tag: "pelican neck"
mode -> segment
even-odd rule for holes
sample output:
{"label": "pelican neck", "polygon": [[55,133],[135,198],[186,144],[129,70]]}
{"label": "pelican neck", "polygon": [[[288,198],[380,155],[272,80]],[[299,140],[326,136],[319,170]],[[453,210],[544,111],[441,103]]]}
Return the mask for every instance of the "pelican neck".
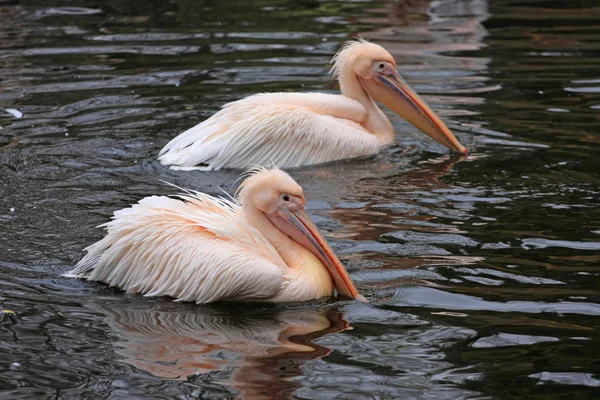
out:
{"label": "pelican neck", "polygon": [[341,93],[345,96],[351,98],[361,103],[367,109],[367,118],[360,124],[378,139],[382,145],[388,145],[394,143],[395,139],[395,133],[392,124],[382,111],[377,105],[364,88],[357,75],[353,73],[344,72],[340,74],[339,81]]}

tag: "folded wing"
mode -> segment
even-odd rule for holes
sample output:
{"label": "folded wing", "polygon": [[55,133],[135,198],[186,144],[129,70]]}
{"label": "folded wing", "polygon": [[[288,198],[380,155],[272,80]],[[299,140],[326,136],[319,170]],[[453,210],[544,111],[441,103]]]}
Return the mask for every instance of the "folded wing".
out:
{"label": "folded wing", "polygon": [[378,140],[359,124],[366,116],[366,109],[357,101],[338,95],[314,93],[273,93],[256,95],[225,105],[221,111],[175,138],[163,148],[159,156],[161,163],[176,169],[190,169],[217,170],[223,168],[244,168],[254,164],[264,165],[271,162],[280,167],[295,167],[378,153],[381,146]]}
{"label": "folded wing", "polygon": [[189,191],[178,199],[161,196],[147,197],[131,207],[115,212],[112,221],[104,225],[108,232],[104,238],[86,249],[87,254],[76,266],[70,275],[106,282],[132,293],[140,293],[150,296],[169,296],[178,300],[202,303],[240,298],[268,298],[276,294],[282,287],[282,271],[287,267],[272,245],[258,231],[239,216],[239,205],[229,200],[215,198],[198,192]]}

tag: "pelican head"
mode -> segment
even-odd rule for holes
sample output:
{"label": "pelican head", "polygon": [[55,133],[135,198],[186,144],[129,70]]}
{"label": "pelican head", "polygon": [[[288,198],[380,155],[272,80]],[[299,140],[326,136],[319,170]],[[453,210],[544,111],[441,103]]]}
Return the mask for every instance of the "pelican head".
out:
{"label": "pelican head", "polygon": [[[342,264],[326,241],[304,211],[306,203],[302,188],[286,173],[275,167],[269,168],[260,167],[251,170],[248,178],[242,182],[238,191],[238,198],[243,208],[250,206],[264,214],[277,230],[282,232],[298,245],[308,250],[318,258],[331,276],[334,286],[339,293],[349,297],[363,299],[357,290]],[[264,226],[255,226],[264,233]]]}
{"label": "pelican head", "polygon": [[466,154],[466,150],[444,123],[398,73],[395,61],[389,52],[379,45],[360,39],[359,40],[346,42],[332,60],[333,66],[332,73],[339,79],[342,92],[357,79],[364,91],[368,94],[370,98],[385,105],[423,132],[441,144],[456,152]]}

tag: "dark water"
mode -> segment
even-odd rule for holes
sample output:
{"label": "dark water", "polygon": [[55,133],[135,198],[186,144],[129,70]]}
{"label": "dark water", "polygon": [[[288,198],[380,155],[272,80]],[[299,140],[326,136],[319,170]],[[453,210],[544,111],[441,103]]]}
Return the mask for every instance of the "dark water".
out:
{"label": "dark water", "polygon": [[[0,112],[0,305],[18,313],[19,324],[6,320],[0,324],[0,398],[15,399],[44,398],[245,398],[356,399],[437,398],[591,399],[600,397],[600,166],[600,5],[595,1],[506,0],[350,2],[320,1],[29,1],[0,1],[0,107],[23,112]],[[103,235],[95,226],[107,220],[113,212],[147,195],[173,193],[161,180],[217,194],[220,187],[230,191],[239,171],[210,173],[169,171],[155,162],[157,152],[172,137],[215,112],[222,104],[259,91],[336,91],[326,65],[342,41],[358,33],[389,48],[398,61],[400,72],[438,111],[471,152],[467,159],[455,159],[394,116],[399,142],[376,157],[290,171],[311,199],[308,208],[369,300],[367,304],[330,299],[307,304],[199,306],[127,295],[104,286],[60,277],[82,256],[82,249]]]}

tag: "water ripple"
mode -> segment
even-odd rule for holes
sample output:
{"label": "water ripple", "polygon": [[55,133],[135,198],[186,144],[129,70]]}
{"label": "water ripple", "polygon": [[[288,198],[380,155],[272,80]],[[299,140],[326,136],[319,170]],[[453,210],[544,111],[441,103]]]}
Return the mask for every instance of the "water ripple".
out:
{"label": "water ripple", "polygon": [[[600,10],[588,2],[506,1],[464,0],[460,1],[272,2],[113,2],[109,5],[83,0],[75,6],[66,0],[53,0],[47,4],[4,2],[0,14],[0,108],[21,113],[0,112],[0,274],[2,281],[1,306],[16,311],[20,322],[4,321],[0,327],[3,359],[0,396],[11,398],[62,397],[71,398],[236,398],[524,398],[541,399],[549,396],[593,399],[598,386],[594,366],[598,344],[599,202],[598,46]],[[310,213],[370,302],[362,303],[334,297],[307,304],[199,306],[127,295],[104,285],[61,278],[82,255],[82,249],[102,237],[96,226],[107,221],[113,212],[151,194],[172,194],[164,181],[214,194],[233,191],[240,171],[221,171],[209,174],[169,171],[156,161],[157,152],[170,138],[210,116],[226,103],[260,91],[338,92],[327,65],[342,42],[358,33],[385,46],[396,58],[399,71],[469,148],[468,157],[453,156],[388,110],[398,141],[376,156],[289,171],[305,190]]]}
{"label": "water ripple", "polygon": [[159,46],[129,45],[119,46],[113,45],[111,46],[93,46],[66,48],[65,47],[59,48],[36,48],[26,49],[21,53],[25,56],[43,56],[66,55],[73,54],[80,55],[89,54],[93,55],[100,54],[119,54],[124,53],[129,54],[154,55],[173,56],[198,52],[201,48],[198,46]]}
{"label": "water ripple", "polygon": [[530,378],[538,379],[540,384],[549,384],[553,383],[557,384],[576,385],[581,385],[591,387],[600,387],[600,380],[595,378],[593,374],[570,372],[549,372],[545,371],[543,372],[529,375]]}
{"label": "water ripple", "polygon": [[503,347],[506,346],[514,346],[533,345],[538,343],[553,342],[559,341],[559,339],[554,337],[542,336],[519,335],[513,334],[503,333],[489,337],[484,337],[479,339],[470,346],[477,348]]}
{"label": "water ripple", "polygon": [[409,288],[402,291],[402,296],[397,299],[393,304],[401,307],[420,307],[455,310],[485,310],[508,313],[545,313],[574,314],[594,316],[600,316],[600,305],[596,303],[563,301],[555,303],[528,301],[509,301],[504,303],[484,300],[473,296],[447,292],[432,288],[421,288],[417,290]]}
{"label": "water ripple", "polygon": [[522,247],[528,249],[535,248],[540,249],[551,247],[559,247],[580,250],[600,251],[600,242],[585,242],[575,241],[557,240],[553,240],[538,238],[527,238],[522,240]]}

